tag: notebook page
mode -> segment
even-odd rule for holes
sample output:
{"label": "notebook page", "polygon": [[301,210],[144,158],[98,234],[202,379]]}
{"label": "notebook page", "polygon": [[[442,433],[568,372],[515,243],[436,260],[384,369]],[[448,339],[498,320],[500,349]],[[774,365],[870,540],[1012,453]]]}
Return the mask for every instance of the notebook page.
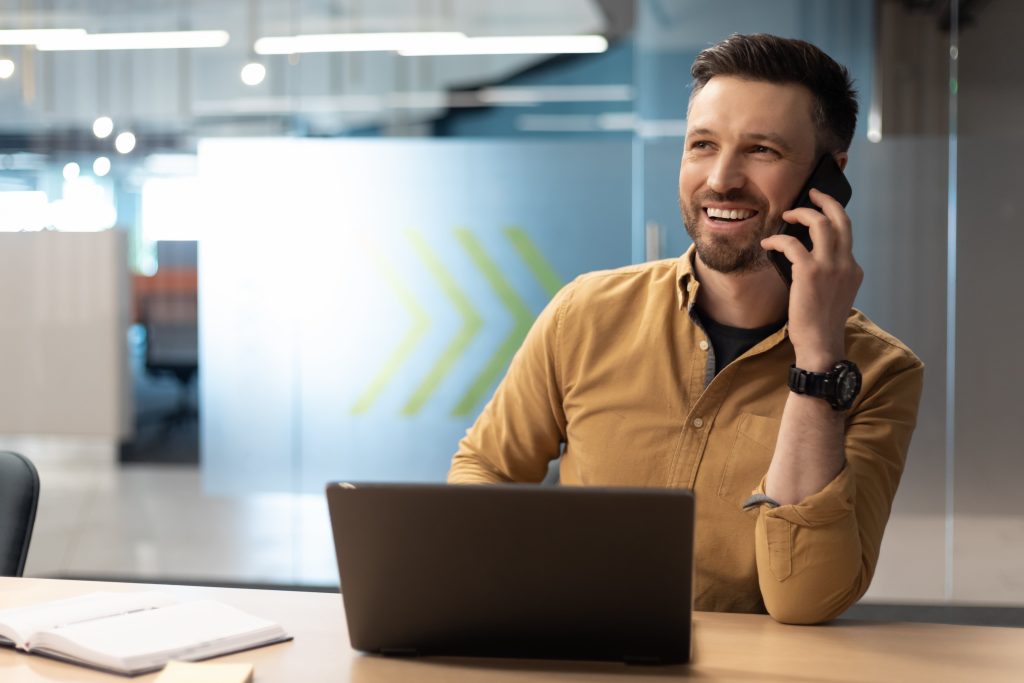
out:
{"label": "notebook page", "polygon": [[0,610],[0,635],[14,642],[16,647],[26,650],[33,634],[39,631],[110,616],[157,608],[172,604],[177,601],[169,595],[153,591],[138,592],[96,592],[76,597],[16,608]]}
{"label": "notebook page", "polygon": [[133,613],[102,620],[71,625],[41,633],[33,641],[33,648],[55,652],[108,669],[129,672],[143,671],[160,667],[170,659],[195,660],[288,638],[282,628],[274,622],[250,615],[226,604],[213,601],[195,601],[173,605],[156,610]]}

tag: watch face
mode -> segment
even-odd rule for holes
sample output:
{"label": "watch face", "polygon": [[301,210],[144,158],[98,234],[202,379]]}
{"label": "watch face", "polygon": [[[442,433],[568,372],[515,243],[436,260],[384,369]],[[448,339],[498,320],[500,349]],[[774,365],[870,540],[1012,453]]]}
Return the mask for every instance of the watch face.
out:
{"label": "watch face", "polygon": [[845,407],[850,407],[859,392],[861,384],[861,378],[856,366],[850,367],[844,365],[837,379],[837,395],[838,403]]}

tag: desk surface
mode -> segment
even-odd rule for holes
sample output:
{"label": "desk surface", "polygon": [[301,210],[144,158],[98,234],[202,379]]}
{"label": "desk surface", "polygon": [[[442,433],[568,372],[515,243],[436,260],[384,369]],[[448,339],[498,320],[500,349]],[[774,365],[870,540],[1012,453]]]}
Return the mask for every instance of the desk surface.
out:
{"label": "desk surface", "polygon": [[[334,594],[174,586],[155,586],[182,599],[212,598],[279,622],[296,638],[292,641],[224,657],[217,661],[241,661],[255,664],[255,682],[327,681],[377,683],[396,681],[499,683],[503,682],[604,680],[625,683],[663,678],[693,678],[717,681],[950,681],[1024,681],[1024,629],[990,627],[844,621],[817,627],[784,626],[765,616],[697,612],[694,627],[694,658],[690,665],[666,667],[636,667],[614,663],[437,658],[393,659],[358,654],[350,648],[340,595]],[[68,681],[151,681],[157,674],[127,679],[0,647],[0,681],[6,683]],[[59,580],[0,578],[0,604],[4,609],[101,590],[146,590],[154,586]]]}

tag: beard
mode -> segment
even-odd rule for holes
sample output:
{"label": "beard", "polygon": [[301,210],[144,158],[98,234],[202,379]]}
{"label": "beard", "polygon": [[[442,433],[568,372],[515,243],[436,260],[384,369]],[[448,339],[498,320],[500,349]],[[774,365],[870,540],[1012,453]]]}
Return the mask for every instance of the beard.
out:
{"label": "beard", "polygon": [[[758,271],[771,265],[766,250],[761,247],[760,241],[776,232],[767,225],[766,203],[756,197],[739,192],[731,192],[724,195],[709,191],[693,197],[689,203],[680,195],[679,204],[685,228],[695,245],[698,256],[708,268],[724,273],[742,273]],[[705,217],[702,207],[706,202],[735,202],[758,208],[754,229],[739,233],[717,233],[701,229],[701,218]]]}

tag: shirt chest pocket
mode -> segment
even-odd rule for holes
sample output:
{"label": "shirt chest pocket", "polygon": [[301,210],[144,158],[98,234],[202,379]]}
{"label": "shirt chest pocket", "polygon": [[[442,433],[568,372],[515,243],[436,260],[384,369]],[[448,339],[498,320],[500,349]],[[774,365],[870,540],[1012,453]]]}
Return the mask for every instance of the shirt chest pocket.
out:
{"label": "shirt chest pocket", "polygon": [[774,452],[781,421],[777,419],[748,413],[741,414],[736,436],[731,449],[726,455],[718,492],[720,497],[741,506],[749,497],[767,471]]}

